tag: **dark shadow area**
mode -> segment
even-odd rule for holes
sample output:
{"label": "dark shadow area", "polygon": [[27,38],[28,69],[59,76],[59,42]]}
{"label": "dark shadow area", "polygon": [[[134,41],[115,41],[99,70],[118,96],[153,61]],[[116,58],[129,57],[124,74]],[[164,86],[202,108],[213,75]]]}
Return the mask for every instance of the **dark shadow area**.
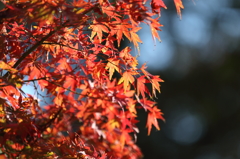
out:
{"label": "dark shadow area", "polygon": [[[144,111],[139,111],[140,129],[140,133],[138,136],[138,144],[141,148],[144,154],[144,159],[236,159],[240,158],[240,58],[240,2],[237,0],[224,1],[226,0],[212,1],[195,1],[196,5],[191,1],[184,1],[185,7],[181,21],[177,18],[176,13],[170,1],[168,5],[168,10],[163,10],[162,17],[163,31],[160,33],[163,43],[157,43],[155,49],[150,50],[151,46],[146,46],[149,52],[144,56],[145,52],[141,51],[142,59],[139,61],[148,62],[149,70],[152,74],[159,74],[164,81],[161,87],[161,93],[158,97],[157,101],[160,109],[163,111],[166,123],[159,121],[161,127],[161,131],[153,130],[150,136],[147,136],[147,130],[145,126],[146,117]],[[168,63],[165,66],[161,65],[161,61]],[[154,55],[150,58],[152,50],[155,50]],[[141,38],[147,38],[146,34]],[[166,53],[170,53],[170,58]],[[170,46],[169,50],[166,46]]]}
{"label": "dark shadow area", "polygon": [[[180,80],[174,80],[170,70],[165,72],[161,72],[162,77],[166,82],[162,84],[162,94],[160,95],[158,100],[159,106],[165,114],[166,124],[160,121],[161,131],[157,131],[153,130],[151,136],[147,136],[147,134],[144,123],[145,122],[140,122],[141,132],[138,137],[138,144],[142,149],[146,159],[150,158],[163,159],[172,159],[177,158],[182,159],[189,158],[204,159],[209,158],[213,159],[226,158],[240,158],[240,102],[240,76],[239,72],[240,68],[240,56],[239,52],[235,52],[226,57],[222,65],[215,67],[209,67],[209,65],[201,65],[192,70],[190,73]],[[140,112],[141,116],[140,120],[144,121],[145,117],[144,112]]]}

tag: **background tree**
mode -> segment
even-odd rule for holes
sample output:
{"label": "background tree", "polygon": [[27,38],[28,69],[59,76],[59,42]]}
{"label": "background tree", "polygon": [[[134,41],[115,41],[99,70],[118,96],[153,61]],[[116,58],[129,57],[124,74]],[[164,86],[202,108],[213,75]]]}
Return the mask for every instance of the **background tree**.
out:
{"label": "background tree", "polygon": [[[145,22],[150,28],[153,40],[160,39],[158,32],[162,26],[159,22],[160,9],[166,7],[162,0],[151,0],[149,5],[147,0],[119,0],[112,2],[105,0],[91,0],[87,1],[81,0],[68,1],[60,0],[11,0],[9,1],[2,1],[6,7],[0,11],[0,28],[1,32],[0,41],[0,68],[1,72],[0,85],[0,140],[2,157],[13,158],[103,158],[109,157],[114,158],[140,158],[142,154],[135,141],[138,130],[136,126],[137,108],[143,108],[148,115],[146,127],[149,135],[153,125],[159,130],[157,119],[164,119],[154,100],[156,92],[160,92],[160,83],[164,81],[158,76],[153,75],[146,71],[146,65],[138,66],[137,56],[130,55],[131,47],[119,49],[121,41],[125,38],[134,44],[137,54],[141,55],[138,44],[142,42],[136,33],[141,29],[140,24]],[[21,88],[25,85],[33,85],[34,94],[26,94]],[[179,15],[183,6],[180,0],[174,0]],[[119,74],[120,79],[113,78],[115,73]],[[151,84],[151,91],[145,86]],[[45,91],[44,95],[38,88]]]}
{"label": "background tree", "polygon": [[[139,32],[139,36],[145,44],[140,46],[141,52],[145,52],[138,58],[139,63],[149,61],[147,70],[153,74],[160,74],[164,82],[161,87],[162,94],[159,94],[157,101],[158,102],[166,120],[166,124],[160,122],[161,127],[161,131],[152,131],[150,136],[146,136],[145,122],[140,122],[137,125],[140,131],[138,135],[137,145],[141,148],[145,158],[157,159],[161,158],[166,159],[184,159],[188,158],[201,159],[213,159],[240,158],[240,138],[239,134],[240,130],[239,124],[240,120],[239,116],[240,110],[239,98],[240,92],[239,67],[240,69],[240,26],[240,1],[236,0],[214,0],[210,1],[193,1],[196,3],[185,3],[185,9],[182,13],[182,18],[181,22],[177,17],[175,8],[171,6],[171,1],[164,1],[168,8],[162,11],[161,24],[165,25],[160,33],[163,42],[154,47],[148,39],[151,39],[151,35],[147,36],[145,33],[148,28],[144,28]],[[140,121],[144,121],[146,118],[144,111],[139,111],[138,116]]]}

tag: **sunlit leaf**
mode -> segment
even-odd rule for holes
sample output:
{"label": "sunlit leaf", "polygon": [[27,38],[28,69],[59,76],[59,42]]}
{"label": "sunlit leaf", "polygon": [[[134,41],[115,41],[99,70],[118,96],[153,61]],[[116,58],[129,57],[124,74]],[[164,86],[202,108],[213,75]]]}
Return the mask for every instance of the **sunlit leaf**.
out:
{"label": "sunlit leaf", "polygon": [[181,9],[184,9],[184,7],[182,3],[182,0],[174,0],[174,1],[176,8],[177,12],[181,19]]}
{"label": "sunlit leaf", "polygon": [[123,83],[124,87],[125,92],[126,91],[129,90],[130,84],[132,84],[135,80],[135,78],[133,76],[131,71],[125,71],[123,74],[123,75],[119,81],[118,84],[119,84]]}

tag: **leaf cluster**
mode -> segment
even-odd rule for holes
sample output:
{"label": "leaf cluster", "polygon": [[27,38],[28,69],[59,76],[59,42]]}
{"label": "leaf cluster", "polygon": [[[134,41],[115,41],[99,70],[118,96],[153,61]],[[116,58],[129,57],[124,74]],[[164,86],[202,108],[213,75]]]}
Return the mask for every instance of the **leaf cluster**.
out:
{"label": "leaf cluster", "polygon": [[[121,40],[126,39],[133,43],[136,49],[140,51],[138,45],[142,42],[138,35],[138,31],[141,30],[140,24],[145,23],[149,25],[153,38],[160,40],[158,33],[162,25],[159,23],[160,9],[166,7],[162,0],[151,0],[150,6],[146,5],[147,0],[117,0],[113,2],[106,0],[75,0],[71,1],[59,0],[10,0],[4,2],[6,8],[0,11],[0,108],[0,149],[2,156],[9,158],[97,158],[101,159],[110,158],[139,158],[143,155],[134,140],[138,131],[136,124],[137,113],[136,108],[144,108],[148,116],[147,123],[148,135],[154,125],[159,131],[158,119],[164,120],[162,113],[154,101],[157,92],[160,92],[160,83],[164,81],[158,76],[149,73],[145,64],[138,68],[137,58],[131,54],[131,48],[127,47],[121,50],[119,48]],[[34,94],[26,94],[21,88],[25,85],[32,85]],[[182,7],[181,0],[174,0],[179,14]],[[114,78],[114,73],[120,74],[120,79]],[[45,104],[40,107],[39,100]],[[146,86],[151,85],[151,90]],[[42,94],[40,90],[47,92]]]}

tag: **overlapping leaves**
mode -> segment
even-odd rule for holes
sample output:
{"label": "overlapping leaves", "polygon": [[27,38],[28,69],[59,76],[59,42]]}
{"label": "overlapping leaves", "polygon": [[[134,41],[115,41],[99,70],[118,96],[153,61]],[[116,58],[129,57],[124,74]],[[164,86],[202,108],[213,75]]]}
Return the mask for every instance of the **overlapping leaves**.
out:
{"label": "overlapping leaves", "polygon": [[[138,158],[142,156],[140,149],[136,146],[134,139],[138,130],[136,126],[137,106],[144,108],[148,114],[147,125],[149,135],[153,126],[160,130],[157,119],[165,120],[153,100],[160,91],[160,83],[164,81],[158,76],[152,75],[146,71],[145,65],[139,68],[137,58],[132,56],[130,47],[119,50],[121,40],[128,39],[140,51],[137,44],[142,43],[137,31],[141,30],[140,23],[148,23],[154,39],[160,40],[159,33],[161,25],[155,15],[160,15],[161,8],[167,8],[162,0],[151,0],[151,11],[145,4],[146,0],[117,1],[111,2],[103,0],[94,1],[76,0],[69,3],[63,0],[35,0],[31,1],[25,0],[10,0],[5,4],[6,8],[0,12],[0,41],[0,59],[0,69],[1,73],[0,84],[0,138],[1,152],[9,158],[42,158],[108,158]],[[24,93],[21,89],[23,85],[31,85],[34,92],[32,95]],[[183,7],[181,0],[174,0],[179,16]],[[43,91],[45,90],[46,96],[40,93],[38,87]],[[44,105],[40,107],[38,97]],[[151,86],[150,91],[147,84]]]}

